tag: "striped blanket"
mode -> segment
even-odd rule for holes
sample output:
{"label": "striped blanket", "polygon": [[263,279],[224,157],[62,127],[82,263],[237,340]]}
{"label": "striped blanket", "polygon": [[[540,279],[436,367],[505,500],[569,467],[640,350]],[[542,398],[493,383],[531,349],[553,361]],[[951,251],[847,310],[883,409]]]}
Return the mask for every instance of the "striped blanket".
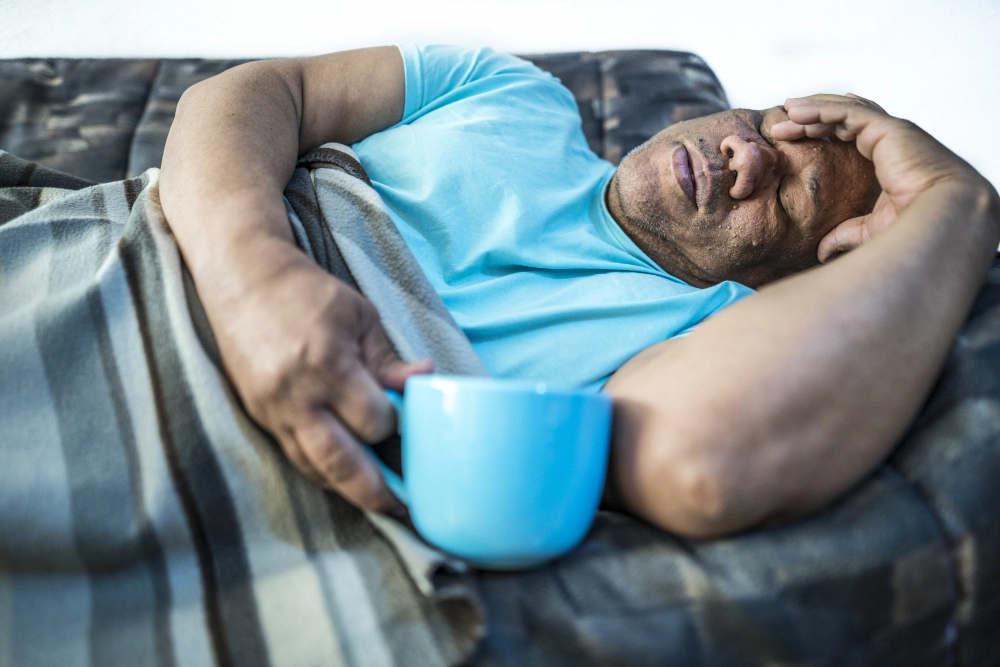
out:
{"label": "striped blanket", "polygon": [[[222,372],[209,327],[159,206],[156,169],[129,180],[97,185],[42,168],[0,151],[0,665],[445,665],[466,659],[483,633],[483,614],[470,573],[426,546],[393,519],[363,513],[297,475],[271,439],[248,418]],[[411,257],[348,148],[329,145],[302,159],[285,195],[297,241],[318,263],[362,290],[378,308],[391,339],[405,359],[434,356],[439,370],[482,374],[484,368]]]}

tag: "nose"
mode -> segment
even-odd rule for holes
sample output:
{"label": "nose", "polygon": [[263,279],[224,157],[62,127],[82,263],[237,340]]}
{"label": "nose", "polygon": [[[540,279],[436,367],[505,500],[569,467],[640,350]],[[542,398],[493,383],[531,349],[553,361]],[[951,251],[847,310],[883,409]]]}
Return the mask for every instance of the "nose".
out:
{"label": "nose", "polygon": [[730,190],[730,196],[738,200],[747,198],[763,184],[767,183],[773,176],[779,161],[779,154],[775,149],[762,144],[745,140],[739,136],[731,135],[723,140],[720,146],[724,159],[728,160],[727,168],[736,172],[736,181]]}

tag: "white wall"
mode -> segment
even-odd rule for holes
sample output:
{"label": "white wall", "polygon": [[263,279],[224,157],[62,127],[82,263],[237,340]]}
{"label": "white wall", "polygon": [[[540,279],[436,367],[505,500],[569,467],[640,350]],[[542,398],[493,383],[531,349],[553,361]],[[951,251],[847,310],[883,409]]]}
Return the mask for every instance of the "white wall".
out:
{"label": "white wall", "polygon": [[0,0],[0,57],[43,56],[173,56],[240,57],[298,55],[400,41],[484,44],[512,52],[527,52],[629,48],[668,48],[690,50],[702,55],[719,75],[734,105],[758,108],[781,103],[785,97],[813,92],[853,92],[876,100],[891,113],[916,121],[1000,185],[1000,0],[841,0],[834,2],[721,0],[680,2],[657,0],[243,0]]}

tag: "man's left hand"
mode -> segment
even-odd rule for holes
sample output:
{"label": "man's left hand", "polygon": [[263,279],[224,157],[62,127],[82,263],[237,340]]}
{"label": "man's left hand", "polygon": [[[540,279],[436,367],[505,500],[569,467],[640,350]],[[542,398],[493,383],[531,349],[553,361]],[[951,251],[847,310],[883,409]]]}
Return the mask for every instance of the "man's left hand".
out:
{"label": "man's left hand", "polygon": [[871,213],[845,220],[828,233],[818,245],[818,259],[824,263],[869,241],[894,222],[916,197],[935,183],[948,179],[982,179],[969,165],[912,122],[892,117],[874,102],[850,93],[845,96],[824,94],[786,100],[785,105],[790,120],[773,125],[771,132],[775,139],[788,141],[806,137],[812,138],[835,137],[841,141],[856,142],[859,153],[875,163],[876,175],[883,190]]}

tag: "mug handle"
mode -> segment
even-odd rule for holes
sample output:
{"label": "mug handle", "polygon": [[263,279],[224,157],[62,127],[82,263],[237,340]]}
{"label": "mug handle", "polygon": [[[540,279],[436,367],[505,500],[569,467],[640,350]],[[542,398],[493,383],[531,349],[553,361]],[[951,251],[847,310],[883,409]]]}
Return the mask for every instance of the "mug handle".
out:
{"label": "mug handle", "polygon": [[[403,479],[386,465],[383,461],[376,456],[370,447],[366,445],[365,450],[378,467],[390,491],[405,505],[409,506],[410,498]],[[395,408],[397,416],[397,432],[402,436],[403,428],[403,398],[399,393],[389,390],[384,390],[385,395]]]}

